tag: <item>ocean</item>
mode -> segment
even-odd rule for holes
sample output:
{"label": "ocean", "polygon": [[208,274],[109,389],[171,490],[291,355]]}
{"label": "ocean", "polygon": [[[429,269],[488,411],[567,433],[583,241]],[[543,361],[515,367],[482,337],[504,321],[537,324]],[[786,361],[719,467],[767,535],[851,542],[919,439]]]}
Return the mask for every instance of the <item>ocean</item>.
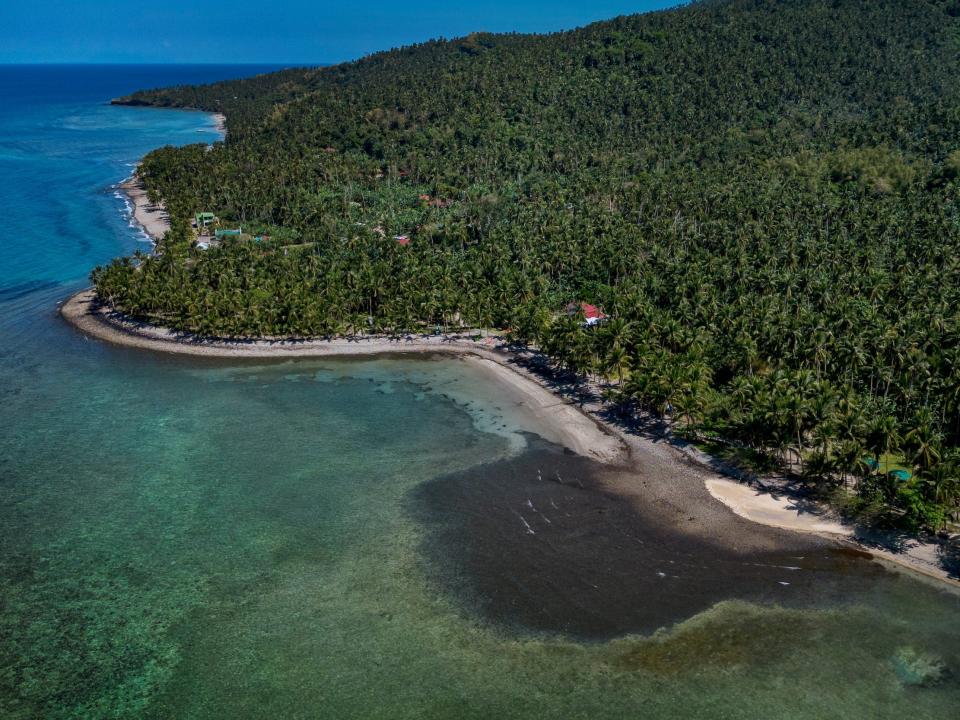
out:
{"label": "ocean", "polygon": [[162,356],[91,341],[59,319],[56,305],[85,284],[92,267],[145,245],[116,186],[154,146],[216,141],[213,120],[201,113],[108,106],[109,99],[141,88],[242,76],[271,69],[249,66],[0,66],[0,529],[0,718],[951,718],[960,706],[960,601],[956,594],[796,536],[774,555],[745,554],[683,531],[667,506],[635,506],[607,491],[612,475],[544,440],[513,405],[510,394],[465,361],[432,359],[255,362]]}

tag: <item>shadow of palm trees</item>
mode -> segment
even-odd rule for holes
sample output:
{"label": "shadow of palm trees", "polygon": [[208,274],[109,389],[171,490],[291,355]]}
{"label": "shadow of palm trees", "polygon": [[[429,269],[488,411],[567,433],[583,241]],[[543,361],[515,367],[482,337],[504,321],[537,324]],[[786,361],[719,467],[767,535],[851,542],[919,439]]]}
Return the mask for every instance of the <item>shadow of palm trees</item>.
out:
{"label": "shadow of palm trees", "polygon": [[938,559],[942,568],[946,571],[951,578],[960,580],[960,537],[955,536],[942,542],[938,552]]}

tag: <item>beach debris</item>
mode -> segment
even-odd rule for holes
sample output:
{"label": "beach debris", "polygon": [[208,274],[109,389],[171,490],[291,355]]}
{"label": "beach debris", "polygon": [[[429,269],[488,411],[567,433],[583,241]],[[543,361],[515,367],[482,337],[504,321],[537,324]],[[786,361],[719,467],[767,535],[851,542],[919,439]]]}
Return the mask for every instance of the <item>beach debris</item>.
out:
{"label": "beach debris", "polygon": [[894,654],[891,660],[897,677],[904,686],[925,687],[931,687],[938,684],[945,679],[948,674],[948,668],[940,658],[934,655],[920,652],[909,646],[901,646]]}
{"label": "beach debris", "polygon": [[531,510],[536,513],[540,514],[543,519],[549,524],[552,524],[552,522],[545,514],[540,511],[533,505],[532,500],[528,498],[526,504],[529,508]]}
{"label": "beach debris", "polygon": [[804,569],[798,566],[788,566],[765,563],[745,563],[748,565],[758,567],[768,567],[780,569],[784,569],[792,571],[798,571]]}
{"label": "beach debris", "polygon": [[523,515],[518,513],[518,518],[519,516],[526,529],[527,534],[534,535],[536,534],[533,529],[523,516]]}

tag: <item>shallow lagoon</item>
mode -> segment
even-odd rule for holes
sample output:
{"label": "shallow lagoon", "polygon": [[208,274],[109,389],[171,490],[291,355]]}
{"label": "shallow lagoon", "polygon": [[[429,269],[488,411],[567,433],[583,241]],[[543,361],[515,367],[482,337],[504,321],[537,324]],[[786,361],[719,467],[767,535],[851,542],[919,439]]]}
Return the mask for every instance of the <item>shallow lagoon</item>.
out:
{"label": "shallow lagoon", "polygon": [[[820,601],[812,590],[790,602],[736,593],[657,633],[643,623],[640,634],[564,632],[562,624],[531,622],[483,578],[496,577],[515,551],[490,552],[512,507],[510,474],[530,483],[530,465],[575,462],[523,431],[533,430],[464,363],[449,361],[218,363],[155,356],[88,341],[56,318],[54,304],[79,285],[90,266],[137,244],[110,187],[149,146],[212,137],[204,116],[102,107],[98,95],[64,102],[24,100],[24,113],[0,115],[0,169],[17,162],[19,185],[0,190],[0,210],[15,230],[4,243],[0,272],[0,657],[0,714],[4,717],[791,717],[950,718],[960,704],[960,603],[956,597],[899,574],[854,571],[855,583],[827,576]],[[932,688],[909,684],[925,659],[942,661],[953,672]],[[557,582],[551,602],[567,613],[566,584],[539,556],[515,555]],[[565,534],[557,539],[560,561],[588,543]],[[56,188],[56,203],[42,199]]]}

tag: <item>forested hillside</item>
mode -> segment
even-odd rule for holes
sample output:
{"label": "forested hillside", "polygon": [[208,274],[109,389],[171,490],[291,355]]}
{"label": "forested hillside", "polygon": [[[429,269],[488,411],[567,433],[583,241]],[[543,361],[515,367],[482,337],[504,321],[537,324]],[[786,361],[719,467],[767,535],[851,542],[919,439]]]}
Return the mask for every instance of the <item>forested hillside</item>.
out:
{"label": "forested hillside", "polygon": [[[803,471],[824,488],[856,476],[860,508],[888,508],[912,526],[941,527],[960,495],[960,2],[940,0],[732,0],[697,3],[670,11],[625,17],[550,36],[480,34],[385,52],[339,67],[294,70],[208,86],[141,92],[119,102],[225,111],[230,134],[214,147],[163,148],[148,155],[140,171],[151,192],[165,199],[175,222],[155,256],[120,260],[93,273],[100,298],[127,313],[207,335],[250,336],[417,330],[460,323],[510,329],[519,340],[536,343],[566,368],[609,377],[624,401],[672,414],[686,424],[777,456],[802,458]],[[201,209],[272,239],[230,241],[205,251],[195,248],[187,219]],[[613,320],[592,330],[562,311],[571,300],[598,303]]]}

